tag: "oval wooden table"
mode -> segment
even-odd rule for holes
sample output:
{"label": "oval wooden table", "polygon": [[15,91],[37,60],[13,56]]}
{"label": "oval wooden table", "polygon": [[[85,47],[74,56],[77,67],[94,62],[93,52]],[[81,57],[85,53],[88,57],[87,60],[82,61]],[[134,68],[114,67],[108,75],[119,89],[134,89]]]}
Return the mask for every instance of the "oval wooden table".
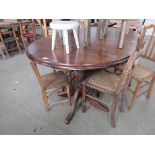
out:
{"label": "oval wooden table", "polygon": [[[51,50],[51,37],[47,37],[36,41],[31,44],[28,48],[27,52],[26,53],[29,59],[36,62],[36,63],[55,68],[59,69],[63,69],[76,72],[75,76],[76,82],[76,87],[72,102],[72,106],[71,111],[68,115],[65,121],[67,125],[71,120],[74,115],[78,102],[78,97],[81,91],[82,86],[82,82],[84,75],[84,71],[88,70],[92,70],[104,68],[116,65],[125,61],[126,61],[134,49],[136,43],[137,35],[133,34],[128,36],[126,40],[126,43],[123,49],[117,49],[119,40],[116,38],[120,36],[113,30],[108,31],[107,36],[105,40],[99,40],[98,37],[98,32],[96,28],[94,27],[95,28],[91,28],[91,32],[88,35],[89,46],[86,49],[84,46],[84,39],[83,30],[80,30],[79,37],[80,44],[80,48],[78,51],[71,33],[69,36],[69,45],[71,45],[70,49],[71,51],[69,55],[66,54],[63,47],[61,39],[57,41],[55,52]],[[101,110],[105,111],[109,111],[105,107],[96,103],[94,105]]]}

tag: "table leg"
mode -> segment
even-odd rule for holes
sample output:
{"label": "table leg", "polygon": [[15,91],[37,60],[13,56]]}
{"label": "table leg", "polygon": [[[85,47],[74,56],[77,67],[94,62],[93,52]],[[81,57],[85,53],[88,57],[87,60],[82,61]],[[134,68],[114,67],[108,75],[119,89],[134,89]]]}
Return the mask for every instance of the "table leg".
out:
{"label": "table leg", "polygon": [[73,117],[75,113],[77,105],[78,105],[78,98],[82,90],[82,83],[84,72],[80,71],[77,71],[75,76],[76,84],[77,82],[76,86],[76,90],[74,94],[73,100],[71,101],[72,103],[71,102],[72,107],[71,110],[68,115],[65,121],[66,124],[69,124]]}
{"label": "table leg", "polygon": [[65,122],[67,124],[69,124],[73,117],[75,113],[76,108],[78,103],[77,100],[78,102],[78,96],[80,92],[80,88],[78,88],[75,93],[73,98],[72,105],[72,109],[70,113],[68,115]]}

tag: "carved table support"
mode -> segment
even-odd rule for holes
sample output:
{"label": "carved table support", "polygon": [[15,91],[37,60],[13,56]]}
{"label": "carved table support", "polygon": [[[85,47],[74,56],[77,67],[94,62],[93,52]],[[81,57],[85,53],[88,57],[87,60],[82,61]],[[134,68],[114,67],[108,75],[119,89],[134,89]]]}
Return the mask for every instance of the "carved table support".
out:
{"label": "carved table support", "polygon": [[85,73],[81,71],[77,71],[75,75],[76,84],[75,88],[76,86],[75,90],[76,90],[74,94],[73,99],[71,102],[72,102],[72,106],[71,110],[68,115],[65,122],[67,124],[69,124],[73,117],[75,113],[77,105],[78,105],[78,99],[80,92],[81,94],[82,88],[82,82],[84,74]]}

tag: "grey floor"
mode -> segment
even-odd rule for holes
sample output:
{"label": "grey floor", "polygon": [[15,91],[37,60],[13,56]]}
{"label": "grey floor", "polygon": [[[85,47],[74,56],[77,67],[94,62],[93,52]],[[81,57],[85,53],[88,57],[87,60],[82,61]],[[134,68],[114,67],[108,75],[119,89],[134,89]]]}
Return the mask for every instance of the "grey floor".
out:
{"label": "grey floor", "polygon": [[[130,112],[126,109],[124,113],[120,113],[118,107],[116,114],[116,129],[111,128],[110,122],[110,118],[108,113],[104,113],[92,107],[87,106],[87,111],[84,115],[81,111],[81,108],[79,107],[71,123],[67,126],[64,122],[67,115],[70,109],[69,103],[59,104],[54,106],[50,105],[50,111],[46,113],[44,104],[42,100],[41,91],[35,76],[31,68],[28,60],[25,54],[19,54],[17,53],[13,56],[12,56],[6,60],[0,60],[0,134],[57,134],[96,134],[155,134],[155,89],[153,92],[152,96],[150,100],[146,100],[145,95],[138,98],[136,104]],[[39,67],[42,73],[47,73],[53,70],[46,67],[40,66]],[[57,100],[61,100],[62,98],[55,96],[51,96],[49,100],[50,103]],[[103,96],[104,100],[110,100],[110,98],[106,96]],[[155,67],[151,65],[151,67]]]}

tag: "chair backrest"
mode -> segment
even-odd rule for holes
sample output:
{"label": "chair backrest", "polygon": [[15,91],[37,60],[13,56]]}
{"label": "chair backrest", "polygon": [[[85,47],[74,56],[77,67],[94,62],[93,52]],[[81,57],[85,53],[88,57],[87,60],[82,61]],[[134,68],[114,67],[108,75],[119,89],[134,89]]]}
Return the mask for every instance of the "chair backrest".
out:
{"label": "chair backrest", "polygon": [[152,61],[155,62],[155,25],[152,24],[148,26],[144,26],[140,37],[137,42],[137,45],[136,50],[138,51],[142,49],[143,51],[141,55],[141,57],[143,57],[144,58]]}
{"label": "chair backrest", "polygon": [[17,39],[16,38],[15,29],[13,25],[11,24],[4,23],[3,27],[1,24],[0,31],[0,40],[2,43],[5,49],[7,49],[6,45],[11,46],[9,45],[8,44],[8,43],[13,42]]}
{"label": "chair backrest", "polygon": [[45,90],[44,85],[42,79],[42,77],[38,69],[37,64],[29,59],[31,66],[33,70],[40,85],[42,92]]}
{"label": "chair backrest", "polygon": [[129,83],[131,78],[132,72],[134,68],[137,64],[139,60],[140,56],[142,52],[143,51],[135,51],[129,58],[125,66],[122,74],[121,75],[120,82],[117,88],[116,92],[119,94],[120,94],[127,90],[128,88]]}
{"label": "chair backrest", "polygon": [[40,26],[42,33],[43,37],[46,37],[52,35],[52,31],[53,30],[49,29],[49,23],[53,21],[52,19],[36,19],[36,20]]}
{"label": "chair backrest", "polygon": [[34,20],[23,21],[21,20],[19,21],[20,27],[20,31],[23,37],[24,37],[24,34],[29,33],[31,33],[34,39],[36,38],[36,33]]}

